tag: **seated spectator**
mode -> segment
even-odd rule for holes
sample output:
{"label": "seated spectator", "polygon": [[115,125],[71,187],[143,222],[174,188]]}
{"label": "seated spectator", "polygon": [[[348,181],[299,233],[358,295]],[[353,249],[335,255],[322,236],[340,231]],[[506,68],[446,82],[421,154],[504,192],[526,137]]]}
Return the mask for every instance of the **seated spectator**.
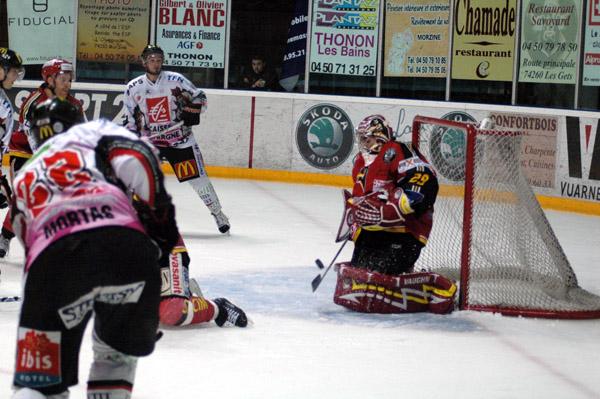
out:
{"label": "seated spectator", "polygon": [[251,69],[246,70],[242,75],[240,81],[240,88],[255,90],[266,90],[268,91],[277,89],[277,77],[275,73],[268,68],[265,58],[260,55],[254,55],[251,59]]}

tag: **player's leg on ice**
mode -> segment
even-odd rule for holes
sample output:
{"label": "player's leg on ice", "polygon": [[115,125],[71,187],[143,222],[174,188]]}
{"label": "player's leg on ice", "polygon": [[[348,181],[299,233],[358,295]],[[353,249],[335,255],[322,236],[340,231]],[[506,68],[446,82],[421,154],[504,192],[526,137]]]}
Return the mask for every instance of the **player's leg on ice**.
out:
{"label": "player's leg on ice", "polygon": [[[103,274],[103,284],[95,287],[93,307],[94,315],[93,345],[94,359],[90,369],[87,385],[88,398],[130,399],[134,384],[137,358],[150,355],[154,351],[159,323],[160,279],[156,247],[148,240],[147,236],[133,232],[124,232],[112,231],[112,237],[103,237],[113,248],[112,252],[100,244],[92,255],[102,260]],[[114,262],[108,263],[99,252],[109,252]],[[134,247],[138,250],[132,254],[118,253],[125,252],[128,246]],[[114,242],[124,241],[120,245]]]}
{"label": "player's leg on ice", "polygon": [[227,233],[230,229],[230,225],[228,217],[223,212],[219,199],[209,178],[206,172],[202,155],[198,145],[194,144],[191,148],[193,149],[195,159],[199,167],[199,176],[196,178],[189,181],[189,183],[194,189],[210,211],[221,233]]}
{"label": "player's leg on ice", "polygon": [[[10,243],[12,239],[15,235],[12,229],[12,225],[10,219],[10,209],[6,214],[0,233],[0,258],[6,257],[9,251],[10,247]],[[8,182],[7,178],[0,173],[0,208],[5,208],[9,206],[11,199],[12,195],[12,191]]]}
{"label": "player's leg on ice", "polygon": [[[78,261],[79,253],[72,254],[68,253],[69,248],[75,247],[79,243],[67,237],[44,251],[32,264],[25,277],[23,301],[19,319],[14,379],[12,384],[16,390],[15,398],[35,398],[29,390],[34,390],[47,397],[68,398],[68,387],[78,384],[78,356],[85,327],[91,315],[92,306],[77,306],[87,304],[86,299],[94,298],[93,290],[98,281],[82,269],[75,273],[68,265]],[[21,393],[21,388],[29,388]],[[41,363],[35,359],[42,359]],[[74,312],[75,308],[81,311]],[[65,317],[63,321],[61,314]]]}
{"label": "player's leg on ice", "polygon": [[93,398],[130,399],[133,386],[137,364],[137,357],[128,355],[118,351],[108,345],[101,340],[94,331],[92,339],[93,345],[93,362],[90,370],[87,388],[88,397]]}
{"label": "player's leg on ice", "polygon": [[[175,173],[179,182],[188,182],[196,192],[205,205],[209,210],[214,218],[218,228],[221,233],[227,233],[230,228],[230,224],[226,215],[222,212],[222,208],[218,197],[210,180],[205,169],[203,158],[198,145],[195,142],[190,146],[182,148],[160,147],[161,156],[169,162]],[[189,140],[194,140],[192,135]]]}
{"label": "player's leg on ice", "polygon": [[161,268],[162,283],[161,294],[161,300],[159,310],[160,322],[165,325],[180,326],[205,323],[213,321],[219,326],[233,325],[244,328],[248,323],[247,318],[243,310],[224,298],[218,298],[210,300],[203,297],[196,281],[190,284],[189,273],[190,258],[181,236],[179,242],[167,258],[163,258]]}

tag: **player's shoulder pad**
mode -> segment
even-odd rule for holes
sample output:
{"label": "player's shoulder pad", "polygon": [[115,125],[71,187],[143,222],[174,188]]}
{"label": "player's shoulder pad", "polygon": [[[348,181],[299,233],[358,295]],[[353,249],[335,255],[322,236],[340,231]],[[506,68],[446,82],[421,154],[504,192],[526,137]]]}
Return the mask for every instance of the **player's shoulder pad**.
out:
{"label": "player's shoulder pad", "polygon": [[127,91],[128,91],[139,85],[141,85],[144,81],[145,74],[143,75],[141,75],[129,81],[127,85]]}
{"label": "player's shoulder pad", "polygon": [[187,79],[180,73],[172,71],[163,71],[164,77],[169,81],[175,81],[181,83],[182,83]]}

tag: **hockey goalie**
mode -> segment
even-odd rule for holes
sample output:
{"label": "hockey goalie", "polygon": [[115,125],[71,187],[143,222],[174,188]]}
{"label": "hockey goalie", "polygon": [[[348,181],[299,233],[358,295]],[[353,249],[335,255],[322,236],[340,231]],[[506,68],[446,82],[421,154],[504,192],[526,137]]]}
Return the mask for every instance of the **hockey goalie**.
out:
{"label": "hockey goalie", "polygon": [[441,275],[430,272],[414,272],[414,266],[428,238],[433,222],[434,205],[438,191],[438,182],[433,168],[420,153],[409,145],[392,140],[393,132],[385,118],[380,115],[370,115],[361,121],[356,132],[360,151],[355,158],[352,172],[353,192],[344,191],[345,211],[337,241],[351,239],[355,245],[351,261],[336,265],[337,283],[334,295],[334,302],[351,310],[369,313],[404,313],[415,312],[450,313],[454,308],[454,301],[457,288],[456,283]]}

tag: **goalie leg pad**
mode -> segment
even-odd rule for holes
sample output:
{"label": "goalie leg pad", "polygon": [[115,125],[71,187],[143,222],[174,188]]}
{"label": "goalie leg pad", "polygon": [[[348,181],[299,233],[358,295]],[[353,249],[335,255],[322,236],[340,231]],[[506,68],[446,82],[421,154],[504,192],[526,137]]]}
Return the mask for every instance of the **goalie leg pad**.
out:
{"label": "goalie leg pad", "polygon": [[160,322],[165,325],[174,326],[183,326],[193,324],[198,324],[208,322],[214,320],[216,306],[212,301],[196,296],[190,296],[189,298],[175,297],[163,298],[159,307],[159,312]]}
{"label": "goalie leg pad", "polygon": [[367,270],[368,269],[354,267],[347,263],[337,264],[338,278],[334,296],[334,303],[355,311],[369,313],[399,313],[428,312],[442,314],[451,312],[454,308],[454,300],[457,287],[452,281],[438,274],[429,272],[410,273],[393,276]]}
{"label": "goalie leg pad", "polygon": [[130,399],[133,386],[137,364],[137,357],[127,355],[116,350],[102,341],[94,332],[93,337],[92,336],[94,357],[89,376],[87,388],[87,394],[88,398],[93,398]]}

